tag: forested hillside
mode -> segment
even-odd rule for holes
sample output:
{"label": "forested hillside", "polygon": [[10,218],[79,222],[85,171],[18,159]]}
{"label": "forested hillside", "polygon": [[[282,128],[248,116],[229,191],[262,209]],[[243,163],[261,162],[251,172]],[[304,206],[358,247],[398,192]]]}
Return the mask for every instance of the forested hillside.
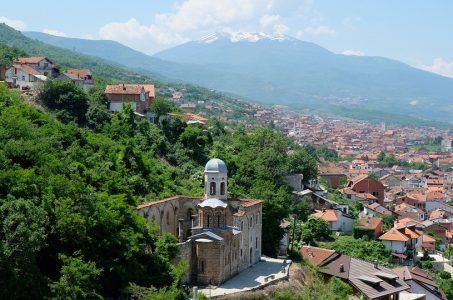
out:
{"label": "forested hillside", "polygon": [[[289,214],[291,196],[290,190],[281,180],[282,176],[290,171],[305,172],[307,179],[316,172],[316,161],[305,150],[297,148],[285,138],[270,130],[264,129],[250,134],[243,131],[227,134],[221,122],[211,121],[206,131],[197,126],[188,126],[177,119],[157,125],[135,117],[130,106],[111,117],[102,104],[103,94],[95,91],[87,94],[69,82],[48,81],[39,95],[45,112],[25,103],[18,92],[0,85],[0,237],[1,298],[40,298],[55,295],[66,295],[70,298],[94,298],[98,296],[119,296],[131,283],[146,287],[171,287],[180,292],[177,268],[170,263],[172,256],[156,233],[156,229],[134,213],[134,207],[139,203],[179,194],[202,195],[203,166],[209,157],[216,156],[228,162],[231,178],[229,183],[232,196],[261,198],[265,200],[263,248],[268,255],[274,253],[281,235],[280,220]],[[287,149],[296,150],[294,155],[288,156]],[[177,242],[164,236],[165,243]]]}

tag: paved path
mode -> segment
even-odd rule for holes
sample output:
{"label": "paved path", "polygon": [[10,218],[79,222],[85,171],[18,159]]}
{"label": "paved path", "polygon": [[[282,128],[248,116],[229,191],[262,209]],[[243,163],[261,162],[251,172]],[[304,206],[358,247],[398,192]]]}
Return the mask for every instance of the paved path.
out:
{"label": "paved path", "polygon": [[[287,274],[289,269],[289,264],[284,264],[284,260],[262,257],[263,260],[244,270],[234,277],[217,287],[201,289],[200,291],[204,293],[207,296],[212,296],[212,297],[251,290],[270,282],[284,278]],[[265,280],[274,274],[274,279]],[[285,272],[281,271],[285,268]]]}

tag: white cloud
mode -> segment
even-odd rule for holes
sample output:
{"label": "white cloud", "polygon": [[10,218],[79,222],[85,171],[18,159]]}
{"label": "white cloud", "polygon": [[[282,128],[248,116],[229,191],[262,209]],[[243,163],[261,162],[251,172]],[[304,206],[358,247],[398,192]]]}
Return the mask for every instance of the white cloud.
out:
{"label": "white cloud", "polygon": [[66,33],[58,30],[52,29],[43,29],[43,31],[41,32],[55,36],[67,37]]}
{"label": "white cloud", "polygon": [[349,49],[344,51],[340,54],[347,55],[359,56],[363,56],[366,54],[362,51],[358,50],[351,50]]}
{"label": "white cloud", "polygon": [[311,6],[312,0],[214,0],[184,0],[175,5],[172,12],[163,14],[156,14],[151,24],[144,24],[132,17],[127,22],[114,22],[106,24],[99,30],[99,36],[103,39],[113,39],[135,47],[139,44],[149,49],[151,41],[161,46],[177,44],[188,40],[192,37],[198,37],[209,32],[230,30],[237,31],[253,31],[264,30],[282,34],[286,33],[290,30],[283,20],[283,16],[293,15]]}
{"label": "white cloud", "polygon": [[408,103],[412,106],[416,106],[418,104],[418,100],[413,100]]}
{"label": "white cloud", "polygon": [[443,76],[452,77],[453,79],[453,62],[449,62],[445,60],[442,58],[435,58],[432,65],[420,65],[419,67],[424,70],[431,72],[436,73]]}
{"label": "white cloud", "polygon": [[6,17],[2,16],[0,16],[0,23],[4,23],[9,26],[17,30],[22,31],[26,29],[27,27],[25,23],[23,21],[19,20],[10,19]]}

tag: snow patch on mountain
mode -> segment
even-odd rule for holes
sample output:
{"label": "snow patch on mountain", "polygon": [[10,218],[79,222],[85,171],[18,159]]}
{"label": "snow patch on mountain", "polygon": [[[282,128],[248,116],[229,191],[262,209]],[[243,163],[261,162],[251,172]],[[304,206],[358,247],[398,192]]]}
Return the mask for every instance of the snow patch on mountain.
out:
{"label": "snow patch on mountain", "polygon": [[297,39],[281,34],[268,34],[261,32],[229,32],[231,33],[223,32],[214,32],[216,33],[211,33],[196,41],[202,43],[209,44],[222,39],[227,39],[234,43],[239,42],[256,42],[264,40],[283,41],[296,41]]}

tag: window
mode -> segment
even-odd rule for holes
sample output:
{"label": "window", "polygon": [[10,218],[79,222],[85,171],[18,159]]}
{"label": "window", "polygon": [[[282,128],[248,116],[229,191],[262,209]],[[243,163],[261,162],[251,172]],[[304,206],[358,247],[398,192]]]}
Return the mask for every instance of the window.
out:
{"label": "window", "polygon": [[22,78],[22,81],[25,81],[25,76],[23,74]]}
{"label": "window", "polygon": [[44,63],[44,67],[47,68],[48,68],[48,63]]}
{"label": "window", "polygon": [[210,185],[210,195],[215,195],[216,193],[216,184],[215,182],[211,182]]}
{"label": "window", "polygon": [[166,217],[166,222],[168,226],[170,223],[169,216],[169,212],[167,212]]}
{"label": "window", "polygon": [[240,255],[242,258],[243,253],[242,255],[242,247],[240,250]]}
{"label": "window", "polygon": [[256,238],[256,242],[255,245],[256,243],[255,248],[258,248],[258,238]]}
{"label": "window", "polygon": [[201,261],[201,273],[204,273],[204,261]]}
{"label": "window", "polygon": [[207,227],[210,227],[210,215],[207,215]]}
{"label": "window", "polygon": [[217,227],[220,227],[220,215],[217,215]]}
{"label": "window", "polygon": [[221,182],[220,189],[221,189],[220,193],[221,195],[225,195],[225,183],[223,182]]}

